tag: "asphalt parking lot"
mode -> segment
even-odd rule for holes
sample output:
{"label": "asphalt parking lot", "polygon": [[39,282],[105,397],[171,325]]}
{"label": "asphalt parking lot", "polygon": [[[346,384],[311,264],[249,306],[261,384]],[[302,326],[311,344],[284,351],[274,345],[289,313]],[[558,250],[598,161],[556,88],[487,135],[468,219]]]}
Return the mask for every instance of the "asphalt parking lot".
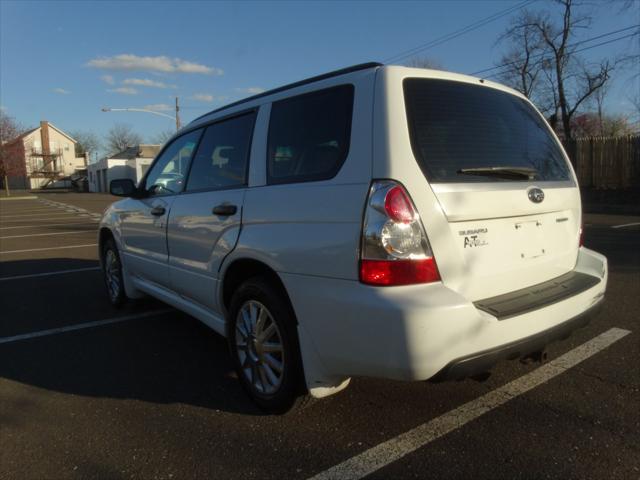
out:
{"label": "asphalt parking lot", "polygon": [[97,260],[96,232],[99,215],[112,198],[101,194],[41,194],[36,200],[0,200],[0,478],[271,478],[275,479],[348,478],[640,478],[640,218],[609,215],[586,216],[585,244],[609,257],[610,275],[605,308],[589,325],[562,342],[550,345],[547,365],[501,362],[485,382],[469,380],[437,384],[394,382],[356,377],[346,391],[288,416],[265,416],[248,400],[233,375],[224,340],[193,319],[158,302],[148,299],[115,311],[106,301]]}

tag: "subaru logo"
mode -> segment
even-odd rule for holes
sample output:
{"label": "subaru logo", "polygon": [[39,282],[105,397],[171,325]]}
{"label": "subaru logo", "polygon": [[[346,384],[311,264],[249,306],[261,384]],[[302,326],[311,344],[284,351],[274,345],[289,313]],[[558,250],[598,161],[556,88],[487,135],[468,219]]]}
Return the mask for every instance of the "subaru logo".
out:
{"label": "subaru logo", "polygon": [[533,188],[528,191],[528,197],[531,202],[536,203],[540,203],[544,200],[545,196],[543,191],[539,188],[535,187],[537,188]]}

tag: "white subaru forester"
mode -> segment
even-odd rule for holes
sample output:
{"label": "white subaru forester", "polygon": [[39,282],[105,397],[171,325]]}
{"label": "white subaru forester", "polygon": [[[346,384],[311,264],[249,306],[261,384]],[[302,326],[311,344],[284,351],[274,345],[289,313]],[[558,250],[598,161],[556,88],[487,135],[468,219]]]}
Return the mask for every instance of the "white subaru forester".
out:
{"label": "white subaru forester", "polygon": [[581,246],[581,206],[578,182],[561,144],[536,108],[518,92],[482,79],[438,71],[366,63],[298,82],[228,105],[196,119],[167,142],[138,186],[128,179],[112,180],[110,192],[127,198],[110,205],[102,219],[99,236],[100,256],[110,301],[115,305],[148,294],[184,311],[226,336],[240,382],[258,405],[271,412],[285,412],[306,396],[320,398],[342,390],[353,375],[408,380],[457,379],[484,373],[499,360],[531,355],[585,323],[603,300],[607,279],[607,258]]}

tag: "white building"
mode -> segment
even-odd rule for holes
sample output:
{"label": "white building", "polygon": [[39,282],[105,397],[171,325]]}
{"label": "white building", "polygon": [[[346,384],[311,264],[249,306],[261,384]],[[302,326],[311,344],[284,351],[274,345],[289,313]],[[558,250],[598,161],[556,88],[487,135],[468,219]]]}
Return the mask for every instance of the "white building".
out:
{"label": "white building", "polygon": [[137,184],[144,175],[160,149],[162,145],[145,145],[141,144],[136,146],[128,148],[110,157],[102,159],[87,166],[87,172],[90,192],[109,192],[109,182],[114,179],[129,178]]}
{"label": "white building", "polygon": [[75,152],[76,140],[63,131],[47,121],[41,121],[39,126],[2,145],[6,156],[5,162],[8,172],[9,185],[14,188],[40,188],[60,184],[62,187],[69,177],[84,170],[86,163],[85,157],[76,157]]}

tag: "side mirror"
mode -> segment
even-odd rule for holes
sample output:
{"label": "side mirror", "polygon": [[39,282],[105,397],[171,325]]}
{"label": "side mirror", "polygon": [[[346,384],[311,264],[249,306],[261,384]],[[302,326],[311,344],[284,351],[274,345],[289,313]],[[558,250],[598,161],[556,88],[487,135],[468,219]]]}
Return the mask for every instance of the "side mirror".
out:
{"label": "side mirror", "polygon": [[131,179],[115,179],[110,182],[110,194],[115,196],[126,197],[136,197],[138,192],[137,187]]}

